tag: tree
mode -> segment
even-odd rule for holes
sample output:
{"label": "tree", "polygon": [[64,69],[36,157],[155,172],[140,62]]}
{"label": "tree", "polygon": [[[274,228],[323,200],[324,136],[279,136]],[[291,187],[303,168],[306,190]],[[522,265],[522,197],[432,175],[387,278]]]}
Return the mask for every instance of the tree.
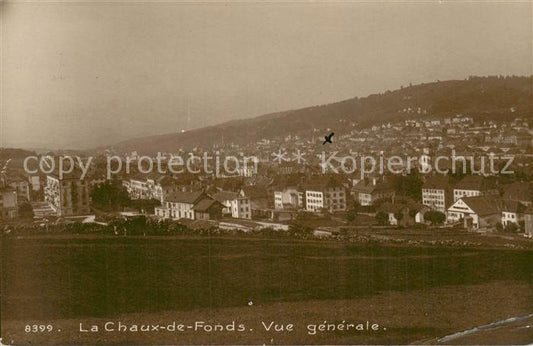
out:
{"label": "tree", "polygon": [[161,205],[160,201],[156,199],[147,199],[149,200],[143,199],[145,200],[135,200],[131,201],[130,206],[137,209],[139,212],[143,212],[149,214],[154,214],[155,208],[156,207]]}
{"label": "tree", "polygon": [[18,212],[19,217],[25,219],[30,219],[34,217],[34,214],[32,206],[29,203],[25,202],[26,203],[22,203],[19,207]]}
{"label": "tree", "polygon": [[420,201],[422,197],[422,191],[423,181],[420,175],[415,170],[412,173],[406,176],[396,175],[392,177],[392,184],[397,194],[397,195],[410,197],[416,201]]}
{"label": "tree", "polygon": [[130,219],[127,220],[125,226],[128,232],[128,235],[139,235],[144,234],[146,233],[148,229],[147,224],[147,220],[145,216],[142,215],[137,217]]}
{"label": "tree", "polygon": [[424,215],[424,219],[428,221],[433,225],[442,224],[444,223],[446,218],[445,214],[439,211],[427,211]]}
{"label": "tree", "polygon": [[375,217],[378,224],[379,225],[389,225],[389,218],[387,213],[381,211],[377,213],[376,213]]}
{"label": "tree", "polygon": [[517,232],[519,230],[519,226],[515,223],[513,222],[511,222],[506,225],[504,230],[507,232]]}
{"label": "tree", "polygon": [[348,222],[353,222],[355,219],[360,208],[360,203],[359,205],[358,201],[355,201],[353,207],[348,210],[347,213],[346,218]]}
{"label": "tree", "polygon": [[114,182],[107,182],[99,186],[96,186],[91,193],[91,197],[92,205],[97,208],[104,211],[114,211],[121,210],[122,208],[131,204],[131,201],[125,188],[117,182],[113,181]]}

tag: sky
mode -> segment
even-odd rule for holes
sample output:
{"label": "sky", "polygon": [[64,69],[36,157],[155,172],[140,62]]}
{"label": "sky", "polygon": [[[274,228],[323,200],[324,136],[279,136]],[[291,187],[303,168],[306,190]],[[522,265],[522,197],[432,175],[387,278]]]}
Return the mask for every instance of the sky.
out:
{"label": "sky", "polygon": [[7,147],[80,149],[115,143],[125,139],[174,132],[216,124],[229,120],[338,101],[396,89],[403,85],[452,79],[464,79],[471,75],[533,75],[532,2],[495,3],[483,2],[306,2],[268,2],[198,3],[167,1],[163,2],[8,2],[1,4],[0,146]]}

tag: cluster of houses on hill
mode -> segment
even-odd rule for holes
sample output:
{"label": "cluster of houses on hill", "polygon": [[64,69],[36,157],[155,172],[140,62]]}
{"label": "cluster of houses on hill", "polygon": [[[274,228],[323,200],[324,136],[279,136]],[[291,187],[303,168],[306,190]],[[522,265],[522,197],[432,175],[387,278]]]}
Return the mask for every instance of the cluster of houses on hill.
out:
{"label": "cluster of houses on hill", "polygon": [[[435,174],[425,175],[420,200],[412,200],[398,194],[387,175],[372,175],[363,179],[331,174],[327,175],[301,171],[296,173],[290,172],[276,172],[269,178],[257,176],[249,177],[236,187],[221,187],[217,182],[210,184],[194,179],[187,183],[178,178],[169,176],[152,176],[122,180],[122,185],[132,199],[156,199],[160,205],[155,208],[155,217],[163,219],[216,220],[227,218],[247,220],[268,220],[285,221],[293,219],[299,212],[342,214],[354,203],[363,207],[370,207],[370,213],[385,213],[389,225],[409,226],[419,223],[427,223],[426,213],[430,211],[443,213],[446,224],[460,224],[467,229],[525,229],[527,234],[533,234],[533,183],[519,181],[502,185],[496,177],[477,175],[466,175],[456,182],[451,176]],[[82,179],[75,175],[60,178],[56,173],[45,175],[44,184],[32,185],[32,179],[2,179],[0,187],[0,209],[3,220],[17,218],[18,206],[30,200],[30,191],[42,189],[44,201],[55,215],[65,217],[91,214],[90,195],[93,186],[106,182],[104,178],[98,179],[94,177]],[[296,182],[289,180],[298,177]]]}
{"label": "cluster of houses on hill", "polygon": [[267,218],[281,220],[291,219],[299,210],[315,213],[340,213],[346,211],[351,199],[363,206],[377,206],[376,211],[387,214],[389,224],[407,226],[427,222],[424,216],[427,211],[437,211],[444,214],[445,222],[452,224],[462,223],[465,228],[478,229],[501,227],[524,227],[528,218],[528,213],[533,214],[533,184],[526,182],[517,182],[501,187],[496,186],[496,180],[478,175],[468,175],[453,185],[448,176],[440,175],[426,176],[421,193],[421,201],[415,201],[397,195],[393,185],[382,176],[371,177],[350,183],[330,176],[311,176],[298,184],[263,187],[257,186],[244,186],[235,191],[228,191],[217,188],[210,190],[178,186],[170,179],[132,179],[123,182],[132,198],[153,198],[161,201],[161,206],[155,209],[155,216],[165,219],[215,220],[224,217],[239,219]]}
{"label": "cluster of houses on hill", "polygon": [[[434,118],[419,106],[398,110],[414,117],[361,129],[357,123],[331,123],[336,126],[333,144],[322,147],[323,135],[333,129],[309,129],[287,137],[264,138],[249,144],[228,143],[215,145],[211,148],[191,148],[196,155],[215,150],[223,156],[245,157],[249,156],[258,157],[258,165],[244,165],[231,175],[217,176],[204,172],[192,175],[155,174],[121,176],[122,184],[131,199],[156,200],[155,217],[166,219],[212,220],[223,218],[284,221],[292,219],[299,212],[341,214],[351,208],[352,204],[368,207],[366,211],[386,214],[388,224],[405,226],[428,222],[424,215],[429,211],[442,213],[448,224],[462,224],[465,228],[478,229],[503,227],[511,229],[517,225],[533,234],[532,190],[529,182],[502,183],[503,179],[494,173],[467,175],[457,182],[453,175],[424,174],[424,181],[419,196],[414,200],[400,196],[388,174],[360,176],[358,171],[346,174],[324,174],[316,151],[327,150],[355,158],[368,155],[378,158],[413,156],[421,158],[413,167],[449,169],[452,163],[448,160],[437,161],[438,157],[470,157],[463,166],[471,166],[478,158],[493,155],[513,158],[512,168],[521,177],[533,177],[533,132],[527,119],[517,115],[513,121],[477,121],[469,115],[457,115],[447,118]],[[64,217],[88,214],[92,211],[90,193],[95,185],[101,184],[107,180],[96,164],[84,179],[72,175],[61,178],[54,173],[28,176],[4,167],[0,172],[0,218],[16,219],[18,207],[31,199],[36,217],[35,201],[46,204],[48,212]],[[137,152],[129,154],[106,152],[98,159],[105,163],[107,155],[125,155],[124,160],[139,160]],[[284,153],[285,157],[277,162],[273,155],[277,152]],[[238,185],[226,183],[232,180],[240,180]],[[185,149],[179,149],[178,154],[185,154]],[[163,153],[169,158],[172,153]]]}

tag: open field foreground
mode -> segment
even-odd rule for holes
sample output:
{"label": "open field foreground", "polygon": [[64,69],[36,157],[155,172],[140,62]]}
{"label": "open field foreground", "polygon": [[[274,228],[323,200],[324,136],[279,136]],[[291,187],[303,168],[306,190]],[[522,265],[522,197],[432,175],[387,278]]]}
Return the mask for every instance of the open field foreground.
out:
{"label": "open field foreground", "polygon": [[[29,237],[20,239],[4,237],[2,241],[2,334],[4,342],[17,344],[86,343],[163,344],[289,344],[293,343],[322,344],[472,343],[477,344],[524,344],[533,341],[530,315],[533,310],[533,255],[531,251],[481,248],[419,247],[348,244],[338,242],[227,238],[168,238],[158,239],[124,238]],[[273,331],[283,326],[284,331]]]}

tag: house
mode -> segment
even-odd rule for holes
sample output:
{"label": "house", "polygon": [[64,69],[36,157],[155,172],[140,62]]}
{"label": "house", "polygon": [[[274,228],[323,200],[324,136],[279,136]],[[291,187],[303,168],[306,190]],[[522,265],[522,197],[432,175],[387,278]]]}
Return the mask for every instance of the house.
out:
{"label": "house", "polygon": [[163,218],[179,219],[183,218],[195,220],[194,205],[203,199],[207,198],[206,194],[202,192],[177,192],[169,195],[163,203],[161,207],[155,207],[155,214]]}
{"label": "house", "polygon": [[378,177],[374,177],[370,179],[364,179],[358,182],[352,189],[352,193],[355,199],[360,205],[364,206],[368,206],[373,204],[377,200],[387,198],[391,198],[395,196],[395,192],[392,186],[387,182],[381,180],[381,182]]}
{"label": "house", "polygon": [[448,206],[450,206],[452,198],[450,185],[448,177],[443,175],[435,175],[437,176],[428,177],[424,182],[422,189],[422,204],[440,212],[445,213]]}
{"label": "house", "polygon": [[472,197],[464,197],[459,199],[448,208],[447,215],[447,222],[457,222],[463,220],[465,228],[471,228],[475,229],[493,227],[499,222],[501,221],[501,204],[499,200],[493,196],[476,196]]}
{"label": "house", "polygon": [[222,216],[222,210],[225,206],[213,198],[203,198],[192,207],[194,214],[194,220],[219,220]]}
{"label": "house", "polygon": [[250,202],[251,218],[259,217],[269,217],[270,213],[269,208],[271,204],[267,190],[261,186],[243,186],[239,192],[239,195],[248,199]]}
{"label": "house", "polygon": [[505,187],[503,198],[506,200],[512,200],[517,201],[527,206],[531,205],[533,202],[533,183],[529,182],[515,182]]}
{"label": "house", "polygon": [[237,194],[236,198],[231,201],[231,214],[233,218],[246,219],[252,219],[252,212],[251,203],[249,198],[245,196],[244,192],[242,190]]}
{"label": "house", "polygon": [[464,197],[470,197],[492,195],[498,195],[499,193],[493,180],[485,178],[481,176],[470,175],[465,177],[454,187],[453,192],[454,202]]}
{"label": "house", "polygon": [[81,179],[81,172],[73,173],[67,178],[66,177],[60,178],[57,173],[52,173],[47,175],[47,182],[44,190],[45,200],[58,216],[69,216],[86,215],[90,213],[90,207],[89,202],[90,200],[89,185],[85,179]]}
{"label": "house", "polygon": [[320,177],[309,183],[304,187],[305,195],[305,210],[313,212],[317,212],[325,209],[332,213],[346,211],[346,194],[344,186],[332,178],[328,178]]}
{"label": "house", "polygon": [[212,195],[214,199],[221,203],[224,207],[222,211],[222,215],[229,215],[234,218],[251,219],[251,207],[250,200],[241,191],[237,193],[229,191],[219,191]]}
{"label": "house", "polygon": [[212,195],[212,197],[224,205],[224,207],[222,211],[223,215],[231,215],[232,213],[232,201],[236,199],[238,195],[238,193],[233,192],[229,191],[225,191],[221,190],[216,192]]}
{"label": "house", "polygon": [[291,187],[284,188],[274,191],[274,209],[295,208],[300,208],[303,204],[303,192],[298,190],[297,188]]}
{"label": "house", "polygon": [[222,215],[222,210],[224,209],[224,205],[218,201],[203,192],[176,192],[167,196],[161,206],[155,208],[155,215],[164,219],[179,219],[202,220],[208,220],[219,219]]}
{"label": "house", "polygon": [[10,188],[0,188],[0,219],[6,220],[9,219],[15,219],[18,215],[18,203],[17,192]]}
{"label": "house", "polygon": [[512,223],[516,224],[518,226],[520,221],[524,220],[524,213],[527,207],[519,201],[511,200],[507,200],[503,199],[501,203],[502,211],[502,215],[501,222],[504,227]]}

